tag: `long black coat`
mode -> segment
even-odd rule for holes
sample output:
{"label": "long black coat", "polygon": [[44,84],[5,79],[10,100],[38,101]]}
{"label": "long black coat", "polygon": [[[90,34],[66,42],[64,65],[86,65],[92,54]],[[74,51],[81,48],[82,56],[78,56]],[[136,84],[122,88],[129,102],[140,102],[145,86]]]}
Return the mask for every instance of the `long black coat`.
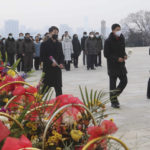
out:
{"label": "long black coat", "polygon": [[72,42],[73,46],[74,56],[78,57],[80,55],[81,51],[81,45],[78,39],[79,38],[73,38]]}
{"label": "long black coat", "polygon": [[52,67],[52,62],[49,58],[51,55],[56,60],[58,64],[63,64],[64,62],[64,57],[62,48],[62,44],[59,41],[53,42],[52,39],[48,39],[47,41],[42,43],[41,45],[40,54],[41,60],[43,63],[43,71],[45,74],[44,81],[43,79],[44,84],[50,86],[50,87],[54,87],[58,86],[61,87],[62,85],[62,73],[60,68],[58,67]]}
{"label": "long black coat", "polygon": [[125,46],[125,39],[123,35],[121,35],[118,39],[112,32],[109,36],[109,38],[105,41],[104,52],[104,56],[105,56],[107,60],[108,72],[109,75],[115,75],[126,74],[127,72],[125,64],[125,62],[121,63],[122,62],[118,62],[119,57],[124,58],[125,55],[126,57]]}

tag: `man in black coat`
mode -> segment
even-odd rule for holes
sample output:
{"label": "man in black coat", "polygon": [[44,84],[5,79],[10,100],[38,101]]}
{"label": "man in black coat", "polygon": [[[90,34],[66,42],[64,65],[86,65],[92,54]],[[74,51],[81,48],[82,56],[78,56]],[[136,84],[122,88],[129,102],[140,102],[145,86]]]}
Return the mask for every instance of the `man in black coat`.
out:
{"label": "man in black coat", "polygon": [[20,59],[20,61],[17,67],[17,71],[20,72],[20,71],[24,71],[24,51],[23,53],[24,47],[23,48],[24,42],[24,34],[23,33],[19,33],[19,38],[16,43],[16,51],[17,49],[16,54],[17,54],[16,58],[17,60]]}
{"label": "man in black coat", "polygon": [[[112,107],[117,108],[121,107],[120,106],[119,102],[117,98],[123,91],[127,84],[127,72],[125,64],[126,59],[127,61],[127,56],[125,50],[125,40],[123,35],[121,32],[121,28],[119,24],[115,24],[113,25],[112,26],[112,32],[109,36],[109,37],[105,42],[104,51],[104,55],[106,58],[107,59],[108,73],[110,80],[110,97],[112,105]],[[118,86],[116,86],[116,84],[118,77],[120,81],[120,82]]]}
{"label": "man in black coat", "polygon": [[81,47],[83,51],[83,65],[87,64],[86,63],[86,57],[85,46],[85,42],[88,37],[87,34],[87,32],[85,32],[84,31],[83,36],[81,39]]}
{"label": "man in black coat", "polygon": [[8,61],[11,67],[13,65],[15,60],[14,60],[16,52],[16,42],[14,38],[13,37],[12,33],[9,33],[8,38],[6,41],[5,45],[5,49],[7,53],[8,59]]}
{"label": "man in black coat", "polygon": [[35,53],[35,49],[34,44],[30,36],[30,33],[26,33],[25,36],[25,38],[23,42],[23,49],[24,63],[24,70],[26,73],[31,71],[33,66],[33,57]]}
{"label": "man in black coat", "polygon": [[78,36],[79,35],[75,34],[73,36],[73,40],[72,40],[74,55],[73,53],[74,63],[74,67],[77,68],[78,68],[78,58],[81,53],[81,45],[79,41]]}
{"label": "man in black coat", "polygon": [[[44,93],[46,88],[54,87],[56,94],[56,96],[62,95],[62,74],[61,69],[65,68],[64,67],[63,65],[64,61],[64,57],[62,48],[62,44],[58,41],[58,35],[59,29],[57,27],[53,26],[49,29],[50,38],[47,41],[42,43],[41,46],[40,53],[41,59],[43,63],[43,71],[45,74],[43,81],[44,85],[43,90]],[[50,56],[52,56],[55,60],[57,62],[50,60]]]}

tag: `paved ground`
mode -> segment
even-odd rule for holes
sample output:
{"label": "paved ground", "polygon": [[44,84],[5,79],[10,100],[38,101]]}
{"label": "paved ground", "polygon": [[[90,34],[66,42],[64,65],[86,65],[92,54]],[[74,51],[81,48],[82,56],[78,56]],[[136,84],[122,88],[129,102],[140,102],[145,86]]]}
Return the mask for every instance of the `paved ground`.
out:
{"label": "paved ground", "polygon": [[[112,109],[108,104],[108,111],[115,114],[108,117],[114,119],[119,128],[119,130],[115,136],[118,137],[122,136],[122,140],[128,145],[131,150],[150,150],[150,100],[147,100],[146,96],[147,82],[149,77],[150,63],[150,57],[148,51],[149,48],[129,48],[126,52],[132,50],[132,54],[128,60],[127,63],[129,83],[123,94],[120,97],[121,109],[117,110]],[[70,72],[63,71],[63,79],[64,85],[63,89],[64,93],[68,94],[72,94],[80,97],[80,93],[78,87],[79,85],[86,86],[90,89],[99,89],[99,90],[103,89],[108,90],[108,78],[107,73],[106,62],[103,57],[103,67],[99,68],[95,71],[87,71],[86,68],[82,66],[82,63],[80,59],[80,64],[79,69],[74,69],[72,66],[72,71]],[[33,84],[33,85],[37,83],[40,77],[41,71],[33,73],[33,77],[29,78],[27,81]]]}

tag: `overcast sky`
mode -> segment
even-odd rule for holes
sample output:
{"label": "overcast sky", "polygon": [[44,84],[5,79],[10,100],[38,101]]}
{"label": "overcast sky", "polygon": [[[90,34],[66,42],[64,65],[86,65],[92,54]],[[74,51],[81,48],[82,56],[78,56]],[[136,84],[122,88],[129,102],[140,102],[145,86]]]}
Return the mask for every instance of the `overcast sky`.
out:
{"label": "overcast sky", "polygon": [[104,19],[105,20],[107,21],[107,26],[115,22],[119,22],[122,18],[126,17],[129,13],[134,12],[141,10],[150,10],[150,0],[0,0],[0,29],[3,25],[5,20],[12,19],[14,19],[19,20],[20,24],[33,28],[38,29],[51,25],[67,24],[74,28],[78,27],[82,27],[84,25],[84,21],[83,21],[85,17],[88,17],[89,27],[94,28],[98,28],[100,25],[100,20]]}

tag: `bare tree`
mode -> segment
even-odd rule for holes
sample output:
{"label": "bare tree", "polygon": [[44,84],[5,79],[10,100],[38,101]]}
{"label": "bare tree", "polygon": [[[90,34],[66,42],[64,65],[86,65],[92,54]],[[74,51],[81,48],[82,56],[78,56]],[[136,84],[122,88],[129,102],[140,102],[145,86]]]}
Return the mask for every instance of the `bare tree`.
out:
{"label": "bare tree", "polygon": [[[132,38],[129,37],[133,36],[131,37],[136,37],[136,39],[138,35],[138,43],[140,38],[140,41],[142,41],[142,45],[141,46],[145,46],[150,45],[150,12],[148,11],[140,11],[136,13],[133,13],[129,14],[126,18],[121,21],[122,26],[124,34],[125,34],[126,38],[131,40]],[[134,38],[134,42],[136,42],[135,40]],[[139,43],[134,44],[136,45]],[[141,45],[137,45],[139,46]]]}

